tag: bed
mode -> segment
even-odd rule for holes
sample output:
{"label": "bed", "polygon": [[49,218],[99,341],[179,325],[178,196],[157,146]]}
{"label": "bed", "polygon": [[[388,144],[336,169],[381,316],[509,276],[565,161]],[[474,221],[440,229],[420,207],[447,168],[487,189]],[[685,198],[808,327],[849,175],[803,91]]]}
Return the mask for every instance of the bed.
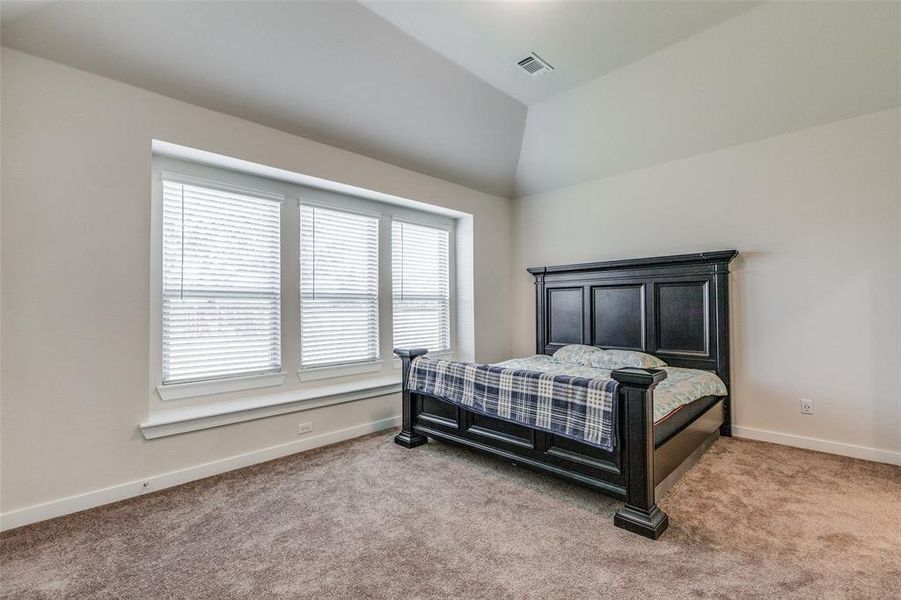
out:
{"label": "bed", "polygon": [[[410,449],[426,443],[429,438],[464,445],[580,484],[625,501],[614,517],[614,525],[656,540],[668,527],[668,517],[655,503],[720,435],[731,436],[729,352],[729,263],[738,254],[735,250],[713,252],[527,269],[536,282],[536,356],[491,366],[431,360],[424,349],[396,348],[402,362],[403,392],[402,427],[394,442]],[[630,366],[601,369],[556,358],[577,349],[646,354],[667,366]],[[714,373],[718,387],[696,387],[711,393],[672,401],[674,381],[689,377]]]}

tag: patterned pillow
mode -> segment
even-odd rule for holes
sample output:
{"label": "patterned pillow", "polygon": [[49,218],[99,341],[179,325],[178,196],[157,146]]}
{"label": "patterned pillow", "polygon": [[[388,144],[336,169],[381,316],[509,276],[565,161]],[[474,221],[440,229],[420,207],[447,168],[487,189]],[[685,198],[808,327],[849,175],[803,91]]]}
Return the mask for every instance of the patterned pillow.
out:
{"label": "patterned pillow", "polygon": [[555,352],[553,357],[561,362],[580,365],[590,366],[592,359],[595,355],[604,353],[603,349],[596,347],[578,344],[571,344],[562,347]]}
{"label": "patterned pillow", "polygon": [[589,358],[589,365],[595,368],[612,370],[625,367],[652,368],[664,367],[668,365],[659,359],[649,354],[635,351],[609,349],[598,353],[591,354]]}

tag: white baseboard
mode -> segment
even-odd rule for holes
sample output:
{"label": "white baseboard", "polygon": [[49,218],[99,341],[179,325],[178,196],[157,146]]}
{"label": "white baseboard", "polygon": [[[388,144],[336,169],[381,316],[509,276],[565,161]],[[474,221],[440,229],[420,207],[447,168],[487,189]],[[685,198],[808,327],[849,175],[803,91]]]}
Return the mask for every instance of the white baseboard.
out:
{"label": "white baseboard", "polygon": [[401,418],[397,416],[310,437],[190,467],[52,501],[0,514],[0,532],[37,522],[77,512],[204,478],[311,449],[327,445],[398,426]]}
{"label": "white baseboard", "polygon": [[874,448],[843,443],[747,427],[741,426],[732,426],[732,432],[735,437],[744,438],[801,448],[867,460],[901,466],[901,452]]}

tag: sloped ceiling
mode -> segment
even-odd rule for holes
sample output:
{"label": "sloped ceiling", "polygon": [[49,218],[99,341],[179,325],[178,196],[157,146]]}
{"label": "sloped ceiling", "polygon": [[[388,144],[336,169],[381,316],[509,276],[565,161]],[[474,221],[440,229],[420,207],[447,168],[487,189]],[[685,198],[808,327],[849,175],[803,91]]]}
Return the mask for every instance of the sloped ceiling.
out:
{"label": "sloped ceiling", "polygon": [[522,104],[402,32],[356,2],[54,2],[35,7],[32,3],[3,2],[1,9],[3,45],[208,108],[233,115],[507,198],[511,194],[526,110]]}
{"label": "sloped ceiling", "polygon": [[[500,196],[521,197],[901,104],[901,3],[607,2],[405,2],[366,0],[366,6],[353,2],[32,2],[24,4],[5,0],[0,7],[3,45]],[[531,80],[516,69],[514,61],[533,50],[553,64],[557,70],[545,79]]]}
{"label": "sloped ceiling", "polygon": [[[753,8],[760,2],[691,0],[673,1],[512,1],[483,0],[476,2],[445,0],[414,2],[407,0],[362,0],[365,6],[422,42],[527,105],[547,99],[563,91],[606,74]],[[553,74],[539,79],[530,79],[515,64],[533,51],[556,68]]]}
{"label": "sloped ceiling", "polygon": [[529,108],[516,180],[516,198],[729,147],[901,105],[901,2],[863,2],[801,3],[787,2],[761,6],[619,70],[566,91]]}

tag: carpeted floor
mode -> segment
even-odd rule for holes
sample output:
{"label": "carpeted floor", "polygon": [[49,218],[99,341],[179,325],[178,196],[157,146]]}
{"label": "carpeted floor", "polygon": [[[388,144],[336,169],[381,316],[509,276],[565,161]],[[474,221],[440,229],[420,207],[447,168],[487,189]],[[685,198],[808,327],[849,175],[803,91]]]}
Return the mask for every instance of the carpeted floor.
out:
{"label": "carpeted floor", "polygon": [[612,515],[619,503],[600,495],[460,449],[434,442],[413,450],[402,449],[383,433],[267,463],[101,508],[8,532],[2,536],[2,598],[504,598],[899,598],[901,586],[901,468],[743,440],[721,439],[661,501],[672,523],[660,541],[653,542],[612,527]]}

